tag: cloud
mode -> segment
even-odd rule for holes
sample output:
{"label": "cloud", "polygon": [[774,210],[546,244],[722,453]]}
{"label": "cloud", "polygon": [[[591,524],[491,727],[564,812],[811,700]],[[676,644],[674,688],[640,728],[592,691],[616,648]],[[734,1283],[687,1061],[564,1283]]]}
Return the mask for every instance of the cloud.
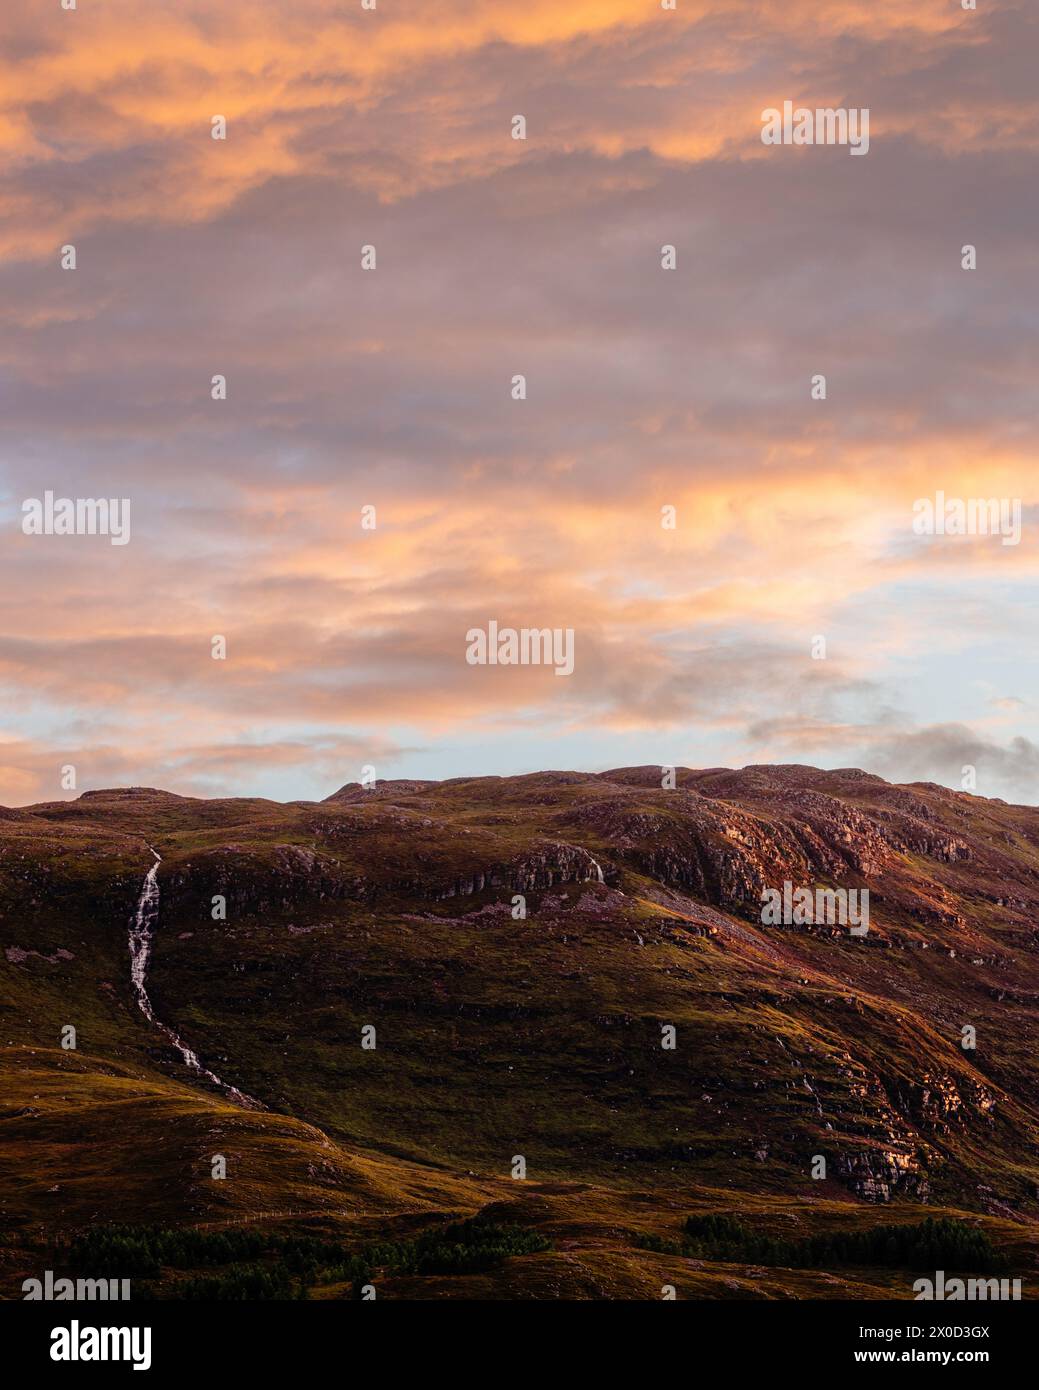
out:
{"label": "cloud", "polygon": [[[29,740],[0,740],[0,779],[10,804],[20,805],[74,798],[84,791],[131,785],[154,785],[181,795],[212,796],[262,794],[269,779],[288,774],[319,800],[348,776],[359,781],[364,765],[383,766],[389,761],[419,750],[397,747],[390,740],[320,736],[280,740],[244,739],[228,743],[180,744],[174,750],[126,741],[120,744],[66,742],[57,747]],[[75,779],[74,786],[65,786],[70,768]]]}
{"label": "cloud", "polygon": [[[0,801],[34,796],[68,744],[101,775],[229,789],[265,757],[277,788],[314,787],[336,748],[347,758],[454,741],[464,770],[483,771],[484,737],[542,729],[546,762],[566,740],[595,739],[605,766],[618,735],[695,728],[734,757],[799,742],[830,763],[862,731],[863,757],[883,754],[884,710],[899,710],[903,730],[943,721],[990,736],[991,701],[1014,692],[1021,737],[1034,737],[1035,680],[1007,672],[1003,657],[1035,579],[1035,342],[1036,96],[1029,64],[1038,19],[1023,3],[971,15],[941,0],[897,8],[830,0],[733,0],[668,12],[619,0],[454,1],[365,11],[330,0],[187,0],[172,8],[92,0],[90,19],[15,5],[1,17],[0,428],[2,432],[0,662],[11,754]],[[837,148],[765,150],[759,111],[784,99],[870,105],[872,151],[860,160]],[[493,617],[506,624],[574,627],[579,664],[567,681],[539,668],[472,669],[462,661],[464,631]],[[912,502],[941,488],[950,495],[1022,497],[1027,538],[1018,548],[911,534]],[[23,537],[19,505],[44,490],[132,499],[133,542],[117,550],[91,537]],[[988,703],[970,702],[942,663],[969,655],[989,680]],[[59,270],[58,247],[77,244],[77,271]],[[960,270],[963,243],[978,245],[979,270]],[[360,246],[378,246],[378,270],[361,271]],[[208,136],[215,112],[229,118],[227,142]],[[527,142],[508,136],[516,111],[528,116]],[[808,658],[815,634],[831,644],[827,663]],[[827,375],[827,401],[808,396],[813,373]],[[216,633],[229,639],[225,664],[208,655]],[[678,247],[678,270],[661,270],[662,245]],[[378,530],[361,531],[362,506],[377,506]],[[227,376],[228,400],[211,400],[213,374]],[[514,374],[527,377],[527,400],[511,399]],[[661,507],[676,507],[677,529],[661,528]]]}
{"label": "cloud", "polygon": [[881,738],[863,749],[871,770],[891,780],[906,781],[934,781],[947,785],[960,785],[965,768],[973,768],[977,775],[976,789],[979,795],[1019,798],[1032,803],[1039,797],[1039,744],[1023,736],[1014,737],[1003,745],[979,735],[963,724],[942,724]]}
{"label": "cloud", "polygon": [[[945,786],[976,791],[980,796],[1019,799],[1032,804],[1039,798],[1039,743],[1018,734],[1003,744],[959,722],[917,727],[904,715],[889,711],[877,724],[833,724],[820,719],[789,717],[763,722],[748,732],[759,745],[768,747],[770,761],[789,761],[796,755],[815,759],[830,767],[842,765],[842,751],[853,765],[897,783],[931,781]],[[974,778],[974,786],[964,787],[964,778]]]}

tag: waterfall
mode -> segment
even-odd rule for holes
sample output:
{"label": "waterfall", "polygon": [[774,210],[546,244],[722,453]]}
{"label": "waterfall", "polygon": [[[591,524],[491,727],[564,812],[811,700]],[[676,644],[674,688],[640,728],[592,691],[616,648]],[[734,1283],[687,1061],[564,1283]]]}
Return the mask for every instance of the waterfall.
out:
{"label": "waterfall", "polygon": [[202,1065],[197,1055],[172,1028],[156,1019],[146,988],[146,976],[153,936],[159,913],[159,889],[157,877],[161,857],[149,846],[155,861],[149,869],[145,878],[129,933],[129,948],[131,960],[131,982],[136,1001],[143,1015],[172,1044],[188,1067],[215,1085],[238,1103],[246,1108],[261,1109],[261,1104],[222,1079]]}

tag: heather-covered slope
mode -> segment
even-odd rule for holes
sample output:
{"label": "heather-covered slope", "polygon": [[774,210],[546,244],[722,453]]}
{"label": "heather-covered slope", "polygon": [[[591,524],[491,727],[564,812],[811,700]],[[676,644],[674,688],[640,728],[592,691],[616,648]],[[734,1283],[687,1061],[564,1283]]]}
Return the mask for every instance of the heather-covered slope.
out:
{"label": "heather-covered slope", "polygon": [[[147,789],[102,792],[5,814],[0,822],[1,1040],[15,1078],[30,1065],[62,1078],[0,1120],[14,1141],[8,1255],[87,1219],[156,1219],[179,1223],[220,1219],[224,1210],[302,1213],[353,1238],[383,1222],[472,1215],[494,1202],[553,1232],[554,1251],[516,1256],[478,1285],[500,1296],[657,1296],[664,1281],[704,1295],[747,1296],[739,1269],[643,1248],[644,1237],[671,1245],[691,1212],[730,1211],[784,1236],[953,1211],[984,1223],[1027,1273],[1039,1210],[1039,1069],[1034,1058],[1039,977],[1039,812],[924,785],[897,787],[860,772],[788,767],[680,771],[671,789],[656,768],[344,787],[321,804],[196,800]],[[267,1107],[244,1113],[191,1070],[138,1011],[130,989],[127,929],[153,847],[161,855],[159,915],[147,982],[153,1006],[211,1069]],[[119,1176],[130,1154],[113,1150],[111,1203],[93,1186],[86,1204],[54,1200],[33,1174],[58,1172],[101,1143],[117,1091],[121,1116],[150,1135],[129,1185]],[[870,889],[870,931],[862,938],[839,926],[762,926],[761,891],[784,884]],[[254,1157],[216,1183],[198,1166],[177,1180],[203,1112],[214,1126],[237,1124]],[[862,1286],[905,1297],[907,1274],[839,1271],[827,1277],[769,1270],[772,1295],[851,1296]],[[439,1279],[416,1288],[392,1285],[406,1296],[464,1296],[468,1284]],[[378,1201],[354,1179],[358,1164],[379,1165]],[[46,1115],[74,1105],[76,1140]],[[61,1028],[77,1027],[77,1053],[60,1052]],[[526,1159],[526,1181],[511,1179],[515,1156]],[[960,1047],[964,1026],[977,1030],[974,1050]],[[376,1047],[362,1048],[362,1029],[375,1028]],[[277,1136],[278,1162],[261,1161]]]}

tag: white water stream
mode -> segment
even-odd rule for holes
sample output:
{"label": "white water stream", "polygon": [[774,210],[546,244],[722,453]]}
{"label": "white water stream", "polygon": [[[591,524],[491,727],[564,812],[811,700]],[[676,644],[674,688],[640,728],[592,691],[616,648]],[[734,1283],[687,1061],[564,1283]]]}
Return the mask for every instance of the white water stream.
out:
{"label": "white water stream", "polygon": [[155,861],[146,875],[129,933],[129,946],[131,961],[131,980],[137,1004],[148,1021],[161,1032],[179,1053],[187,1066],[211,1082],[245,1108],[262,1109],[261,1104],[222,1079],[202,1065],[197,1055],[174,1030],[155,1017],[146,988],[146,973],[151,950],[153,931],[158,919],[159,907],[159,891],[157,875],[161,857],[151,848]]}

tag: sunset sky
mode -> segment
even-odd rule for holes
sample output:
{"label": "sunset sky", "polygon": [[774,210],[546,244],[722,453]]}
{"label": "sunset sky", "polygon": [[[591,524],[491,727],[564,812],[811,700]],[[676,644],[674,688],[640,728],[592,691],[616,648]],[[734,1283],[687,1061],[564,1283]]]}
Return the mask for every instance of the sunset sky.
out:
{"label": "sunset sky", "polygon": [[[77,0],[21,0],[0,12],[0,633],[0,802],[14,806],[105,786],[143,784],[193,794],[321,798],[374,764],[378,777],[443,777],[641,764],[811,763],[960,786],[962,766],[976,765],[979,794],[1039,802],[1036,546],[1039,349],[1039,9],[1034,0],[876,0],[624,0],[350,0]],[[489,622],[575,629],[576,669],[468,666],[465,633]],[[763,146],[761,112],[788,99],[797,105],[870,108],[870,148]],[[1021,499],[1022,541],[913,534],[913,502],[935,495]],[[22,534],[22,502],[54,495],[131,499],[132,540]],[[227,376],[227,401],[210,399],[213,375]],[[61,790],[64,764],[77,767],[77,792]],[[814,373],[826,374],[827,400],[810,398]],[[213,635],[227,636],[227,660],[211,659]],[[527,377],[527,400],[511,399],[513,375]],[[966,243],[977,246],[978,269],[960,268]],[[361,530],[361,507],[376,507],[377,529]],[[677,270],[660,268],[665,244],[677,247]],[[227,140],[210,138],[215,114],[227,118]]]}

